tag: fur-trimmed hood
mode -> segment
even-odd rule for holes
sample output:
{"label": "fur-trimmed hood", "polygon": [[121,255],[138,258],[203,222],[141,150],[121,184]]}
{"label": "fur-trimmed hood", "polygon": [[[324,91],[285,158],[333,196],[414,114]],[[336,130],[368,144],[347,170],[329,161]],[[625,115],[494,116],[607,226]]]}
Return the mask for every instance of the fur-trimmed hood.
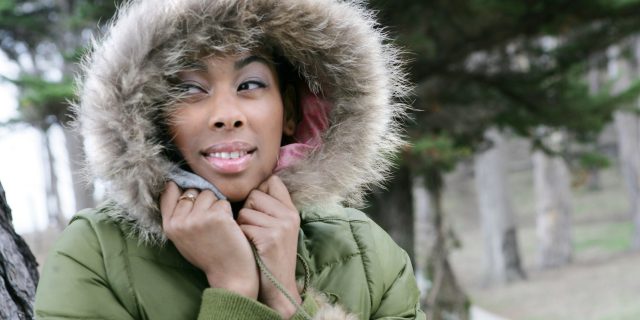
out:
{"label": "fur-trimmed hood", "polygon": [[79,99],[75,107],[78,127],[84,139],[90,176],[106,182],[109,197],[118,203],[124,213],[114,213],[115,218],[132,222],[133,230],[143,242],[164,241],[157,201],[170,171],[175,165],[164,154],[166,147],[159,138],[164,128],[158,124],[158,116],[166,106],[170,86],[166,76],[177,73],[186,55],[204,51],[219,54],[246,52],[264,43],[272,44],[291,64],[315,95],[331,105],[328,127],[321,136],[323,142],[304,158],[278,172],[290,191],[293,201],[299,208],[316,203],[342,203],[352,205],[360,203],[366,190],[384,179],[390,164],[390,159],[401,143],[397,121],[402,118],[405,109],[401,99],[407,92],[397,51],[391,46],[363,4],[353,1],[321,0],[137,0],[122,6],[103,38],[93,43],[92,50],[83,63],[83,73],[79,81]]}

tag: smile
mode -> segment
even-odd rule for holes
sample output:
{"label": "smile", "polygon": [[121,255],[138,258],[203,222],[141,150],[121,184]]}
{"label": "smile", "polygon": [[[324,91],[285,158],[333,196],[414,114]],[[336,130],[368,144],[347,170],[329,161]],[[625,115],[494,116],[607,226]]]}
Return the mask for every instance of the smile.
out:
{"label": "smile", "polygon": [[256,149],[254,146],[240,142],[234,142],[230,143],[223,143],[217,144],[208,148],[202,152],[205,159],[213,168],[217,172],[221,174],[233,174],[242,172],[248,168],[251,160]]}
{"label": "smile", "polygon": [[246,156],[248,152],[246,151],[240,151],[236,152],[220,152],[212,153],[207,156],[209,158],[233,159],[237,159]]}

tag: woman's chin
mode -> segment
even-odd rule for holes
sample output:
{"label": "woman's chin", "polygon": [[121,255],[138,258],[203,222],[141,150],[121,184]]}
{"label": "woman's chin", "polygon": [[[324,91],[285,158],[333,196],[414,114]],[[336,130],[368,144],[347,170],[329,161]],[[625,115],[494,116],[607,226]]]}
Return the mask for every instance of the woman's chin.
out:
{"label": "woman's chin", "polygon": [[251,190],[228,190],[225,194],[225,190],[221,190],[221,191],[225,196],[229,202],[234,203],[243,202],[248,196]]}

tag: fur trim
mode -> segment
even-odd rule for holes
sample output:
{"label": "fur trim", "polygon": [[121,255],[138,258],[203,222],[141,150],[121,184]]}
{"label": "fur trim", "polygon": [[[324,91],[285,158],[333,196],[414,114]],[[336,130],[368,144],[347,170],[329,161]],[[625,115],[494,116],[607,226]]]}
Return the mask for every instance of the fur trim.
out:
{"label": "fur trim", "polygon": [[314,300],[318,306],[318,311],[313,317],[314,320],[356,320],[359,318],[354,314],[349,313],[345,310],[338,304],[331,304],[325,294],[320,293],[313,291],[311,291],[306,294],[314,299]]}
{"label": "fur trim", "polygon": [[157,123],[172,105],[167,78],[184,68],[184,58],[199,52],[218,54],[246,52],[265,43],[276,47],[292,63],[311,90],[333,104],[329,129],[324,133],[322,146],[303,160],[279,173],[291,193],[293,201],[299,208],[321,202],[342,203],[348,205],[360,205],[366,190],[382,181],[388,172],[393,154],[402,143],[397,122],[404,117],[405,107],[401,100],[408,92],[397,51],[391,46],[370,13],[358,1],[322,0],[137,0],[123,5],[102,39],[93,42],[92,50],[83,63],[83,76],[79,80],[79,101],[75,106],[77,125],[84,139],[90,175],[107,183],[108,195],[123,208],[122,213],[113,213],[114,218],[133,222],[133,231],[144,243],[164,242],[157,201],[169,171],[175,165],[162,155],[165,147],[158,138],[164,131]]}

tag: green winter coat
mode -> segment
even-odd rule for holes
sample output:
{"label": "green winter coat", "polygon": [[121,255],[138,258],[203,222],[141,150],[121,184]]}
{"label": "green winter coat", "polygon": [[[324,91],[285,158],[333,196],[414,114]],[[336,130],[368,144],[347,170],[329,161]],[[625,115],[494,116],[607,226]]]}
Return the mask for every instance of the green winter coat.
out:
{"label": "green winter coat", "polygon": [[[163,247],[139,244],[136,239],[127,238],[127,224],[113,221],[105,212],[114,208],[108,205],[95,210],[85,210],[75,217],[49,255],[37,293],[36,313],[38,318],[47,319],[280,319],[277,313],[258,302],[221,289],[211,289],[204,274],[185,260],[169,242]],[[322,293],[331,304],[338,304],[359,319],[425,319],[418,307],[418,293],[408,257],[376,224],[359,211],[337,207],[329,209],[303,211],[298,247],[299,258],[296,272],[301,288],[307,292]],[[303,294],[303,306],[310,315],[316,315],[322,304],[315,301],[312,294]],[[297,314],[293,319],[303,319]]]}
{"label": "green winter coat", "polygon": [[218,289],[209,289],[203,274],[185,261],[166,238],[157,202],[169,175],[181,159],[176,159],[166,119],[177,103],[173,79],[203,54],[221,56],[266,49],[290,71],[279,73],[298,94],[294,107],[301,113],[292,142],[282,148],[296,147],[299,152],[276,172],[286,186],[294,204],[302,214],[297,275],[301,281],[305,309],[317,319],[392,319],[425,318],[418,308],[419,295],[407,255],[377,226],[357,210],[344,208],[361,206],[366,192],[387,178],[394,154],[402,145],[399,121],[404,118],[407,89],[400,56],[360,0],[133,0],[125,2],[103,36],[97,38],[83,63],[75,107],[76,127],[83,139],[89,174],[106,185],[108,205],[80,213],[64,232],[44,266],[35,302],[38,317],[52,319],[192,319],[198,317],[224,319],[275,319],[278,315],[258,302]]}

